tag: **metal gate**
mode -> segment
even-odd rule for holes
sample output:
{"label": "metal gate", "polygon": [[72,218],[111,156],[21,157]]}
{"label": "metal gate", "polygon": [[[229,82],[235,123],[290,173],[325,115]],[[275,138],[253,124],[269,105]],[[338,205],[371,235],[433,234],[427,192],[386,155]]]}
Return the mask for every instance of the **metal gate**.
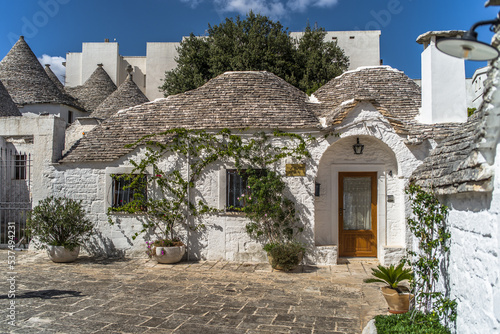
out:
{"label": "metal gate", "polygon": [[31,191],[32,159],[31,154],[16,151],[12,149],[0,148],[0,247],[5,248],[8,244],[10,231],[12,238],[12,230],[14,233],[14,239],[17,247],[22,248],[27,248],[28,240],[25,234],[26,219],[27,213],[32,209]]}

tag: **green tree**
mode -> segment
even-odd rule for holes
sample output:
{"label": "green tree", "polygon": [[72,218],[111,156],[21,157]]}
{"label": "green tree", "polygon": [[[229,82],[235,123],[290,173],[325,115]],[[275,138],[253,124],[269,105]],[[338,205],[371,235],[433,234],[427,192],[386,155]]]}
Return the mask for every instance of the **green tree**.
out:
{"label": "green tree", "polygon": [[166,72],[164,84],[161,88],[166,96],[183,92],[199,87],[209,80],[227,71],[266,71],[271,72],[304,91],[311,93],[322,85],[347,69],[349,62],[343,51],[332,42],[323,42],[326,33],[323,28],[312,29],[308,26],[305,31],[303,38],[298,41],[291,38],[287,30],[279,22],[274,22],[267,17],[251,12],[242,20],[239,16],[234,20],[228,17],[221,25],[208,26],[208,36],[197,37],[192,34],[181,43],[178,49],[177,66],[174,70]]}
{"label": "green tree", "polygon": [[313,92],[333,78],[343,73],[347,68],[349,64],[349,59],[339,47],[334,42],[323,42],[326,32],[324,28],[312,28],[308,25],[305,30],[303,37],[299,40],[296,55],[296,63],[300,72],[298,76],[300,79],[297,87],[309,94]]}

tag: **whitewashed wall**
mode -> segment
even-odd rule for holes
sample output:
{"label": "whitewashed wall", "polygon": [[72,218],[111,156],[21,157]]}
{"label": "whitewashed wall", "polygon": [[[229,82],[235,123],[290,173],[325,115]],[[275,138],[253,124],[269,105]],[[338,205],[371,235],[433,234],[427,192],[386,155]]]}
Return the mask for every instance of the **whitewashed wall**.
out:
{"label": "whitewashed wall", "polygon": [[[345,120],[345,125],[341,130],[341,138],[332,137],[324,138],[322,133],[316,133],[317,142],[309,147],[313,159],[306,160],[306,177],[285,177],[291,196],[297,204],[297,208],[306,227],[302,239],[308,246],[307,262],[319,264],[337,264],[337,222],[330,219],[336,215],[335,185],[336,173],[344,168],[361,168],[378,171],[379,202],[378,257],[383,264],[397,262],[405,249],[405,211],[406,200],[404,190],[406,179],[420,162],[406,146],[401,138],[370,103],[360,103]],[[144,152],[136,151],[113,163],[63,164],[54,167],[51,183],[54,194],[83,200],[92,220],[98,222],[99,234],[95,239],[91,248],[91,252],[118,255],[143,255],[145,249],[144,242],[149,236],[142,236],[133,241],[131,236],[142,228],[139,221],[145,217],[129,215],[117,215],[119,223],[112,226],[108,224],[107,210],[111,188],[110,173],[130,172],[129,159],[139,159]],[[221,213],[214,215],[207,215],[196,221],[191,219],[190,224],[203,223],[207,228],[195,232],[188,229],[182,234],[188,244],[190,259],[241,261],[265,261],[265,255],[260,244],[248,237],[245,229],[246,219],[241,215],[233,213]],[[235,168],[230,163],[212,165],[201,178],[192,194],[192,199],[204,198],[209,205],[222,209],[225,204],[225,168]],[[364,154],[356,157],[351,151],[357,135],[365,146]],[[183,162],[174,157],[166,158],[165,166],[173,165],[177,168],[186,172]],[[313,196],[315,181],[322,184],[320,197]],[[298,163],[290,160],[276,166],[278,172],[285,174],[285,163]],[[394,202],[387,203],[387,195],[394,195]],[[276,141],[276,145],[284,144]]]}
{"label": "whitewashed wall", "polygon": [[[130,159],[138,161],[143,157],[144,148],[131,154],[113,163],[63,164],[55,166],[51,174],[52,191],[55,195],[82,200],[91,220],[97,222],[98,232],[95,238],[88,246],[89,252],[111,255],[120,255],[139,256],[144,254],[146,240],[155,239],[150,235],[142,235],[135,240],[131,238],[134,233],[140,231],[142,227],[140,221],[146,218],[141,215],[113,214],[113,220],[117,220],[116,224],[110,226],[106,212],[110,204],[111,184],[110,175],[114,173],[128,173],[132,171]],[[245,229],[246,219],[239,213],[221,213],[212,215],[206,215],[198,219],[191,218],[188,223],[192,226],[201,222],[207,227],[196,232],[189,229],[180,229],[181,238],[187,242],[190,259],[226,260],[231,261],[264,261],[266,257],[261,244],[249,238]],[[285,180],[290,188],[306,226],[303,240],[309,244],[312,239],[313,227],[308,223],[314,220],[313,200],[314,196],[314,177],[316,170],[313,163],[307,163],[306,177],[286,177]],[[212,207],[223,208],[225,204],[225,189],[220,181],[221,176],[225,176],[225,168],[235,168],[230,164],[215,164],[202,175],[190,197],[196,201],[202,197]],[[185,163],[173,155],[164,161],[164,169],[172,167],[187,173]],[[285,173],[285,163],[276,168],[281,174]]]}
{"label": "whitewashed wall", "polygon": [[[3,137],[3,141],[11,144],[18,150],[32,155],[31,185],[32,197],[34,203],[50,195],[52,190],[48,176],[51,172],[50,165],[58,160],[61,156],[64,146],[64,134],[66,126],[66,122],[60,118],[52,115],[44,116],[25,116],[19,117],[2,117],[0,124],[0,137]],[[23,138],[29,138],[28,141],[20,140]]]}
{"label": "whitewashed wall", "polygon": [[[500,332],[500,183],[500,93],[498,79],[500,75],[500,63],[498,59],[493,65],[493,69],[488,78],[489,84],[495,87],[487,87],[488,92],[485,96],[486,103],[482,106],[486,119],[482,129],[486,134],[481,146],[480,152],[483,158],[483,164],[494,170],[493,185],[493,192],[480,192],[448,195],[440,197],[441,201],[450,208],[450,212],[448,221],[451,234],[451,241],[448,265],[443,271],[440,278],[442,291],[448,294],[451,299],[456,299],[458,315],[456,325],[456,333],[495,333]],[[496,34],[500,41],[500,34]]]}

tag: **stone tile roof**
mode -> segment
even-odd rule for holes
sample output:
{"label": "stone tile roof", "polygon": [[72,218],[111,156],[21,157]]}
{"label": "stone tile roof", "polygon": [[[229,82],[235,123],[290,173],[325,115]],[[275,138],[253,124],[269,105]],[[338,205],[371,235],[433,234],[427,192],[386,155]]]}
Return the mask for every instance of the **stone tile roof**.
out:
{"label": "stone tile roof", "polygon": [[3,59],[0,63],[0,78],[15,103],[19,106],[30,104],[52,103],[59,104],[63,104],[81,109],[75,99],[59,90],[49,77],[28,45],[22,35],[16,43]]}
{"label": "stone tile roof", "polygon": [[161,132],[171,128],[180,127],[196,129],[220,129],[224,128],[241,129],[245,128],[266,129],[294,129],[319,128],[318,120],[311,111],[307,95],[273,74],[266,72],[226,72],[197,89],[123,110],[108,119],[87,134],[62,158],[60,162],[95,161],[112,161],[130,152],[132,148],[124,148],[125,144],[132,143],[146,135]]}
{"label": "stone tile roof", "polygon": [[317,111],[319,117],[324,117],[334,120],[341,112],[342,103],[351,100],[376,100],[381,108],[386,111],[386,116],[402,122],[413,122],[419,111],[421,104],[421,96],[420,87],[403,73],[388,66],[380,66],[378,67],[367,67],[347,72],[335,78],[316,91],[314,95],[321,104],[318,108]]}
{"label": "stone tile roof", "polygon": [[132,74],[129,73],[125,81],[94,110],[90,116],[91,117],[98,118],[103,120],[108,118],[115,114],[117,111],[142,104],[150,101],[142,92],[132,79]]}
{"label": "stone tile roof", "polygon": [[20,116],[22,115],[17,107],[11,98],[7,90],[0,80],[0,117],[13,116]]}
{"label": "stone tile roof", "polygon": [[445,138],[413,173],[409,181],[411,181],[427,190],[432,190],[438,194],[448,194],[475,191],[490,191],[491,187],[490,183],[492,176],[492,171],[483,164],[478,154],[478,140],[481,135],[478,129],[483,117],[483,112],[477,112],[464,124],[459,127],[450,135]]}
{"label": "stone tile roof", "polygon": [[84,107],[87,112],[92,112],[110,95],[117,89],[117,87],[104,69],[102,64],[98,64],[98,66],[92,74],[85,82],[82,86],[72,87],[66,87],[66,91],[74,97],[78,99],[79,103]]}
{"label": "stone tile roof", "polygon": [[325,119],[326,125],[334,127],[339,125],[354,107],[361,101],[367,101],[374,105],[377,109],[391,125],[398,134],[406,136],[407,144],[417,144],[428,138],[443,139],[461,125],[456,123],[434,124],[418,124],[415,117],[419,115],[419,109],[421,105],[421,91],[419,86],[402,72],[387,66],[360,68],[356,70],[346,72],[340,76],[335,78],[316,91],[314,95],[320,103],[315,106],[315,112],[318,117]]}
{"label": "stone tile roof", "polygon": [[49,64],[45,64],[45,71],[54,84],[58,87],[61,92],[65,93],[65,90],[63,85],[59,79],[50,68],[51,65]]}
{"label": "stone tile roof", "polygon": [[400,120],[396,118],[392,117],[388,111],[374,98],[365,97],[367,98],[356,98],[342,103],[330,112],[326,114],[325,121],[326,124],[331,126],[334,128],[342,123],[342,122],[355,107],[361,102],[368,102],[372,104],[391,125],[394,129],[396,133],[401,134],[409,134],[406,124]]}

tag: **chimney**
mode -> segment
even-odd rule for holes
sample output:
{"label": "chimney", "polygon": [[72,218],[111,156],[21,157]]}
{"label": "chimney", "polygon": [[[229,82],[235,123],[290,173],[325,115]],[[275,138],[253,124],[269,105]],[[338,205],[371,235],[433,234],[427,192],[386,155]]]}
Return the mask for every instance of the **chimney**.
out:
{"label": "chimney", "polygon": [[424,50],[421,55],[422,77],[421,85],[422,89],[422,105],[420,111],[419,122],[427,124],[454,122],[467,122],[467,105],[466,101],[467,97],[465,75],[465,67],[464,60],[447,55],[439,51],[436,47],[436,41],[440,38],[452,38],[461,37],[465,31],[431,31],[417,37],[417,43],[424,45]]}

